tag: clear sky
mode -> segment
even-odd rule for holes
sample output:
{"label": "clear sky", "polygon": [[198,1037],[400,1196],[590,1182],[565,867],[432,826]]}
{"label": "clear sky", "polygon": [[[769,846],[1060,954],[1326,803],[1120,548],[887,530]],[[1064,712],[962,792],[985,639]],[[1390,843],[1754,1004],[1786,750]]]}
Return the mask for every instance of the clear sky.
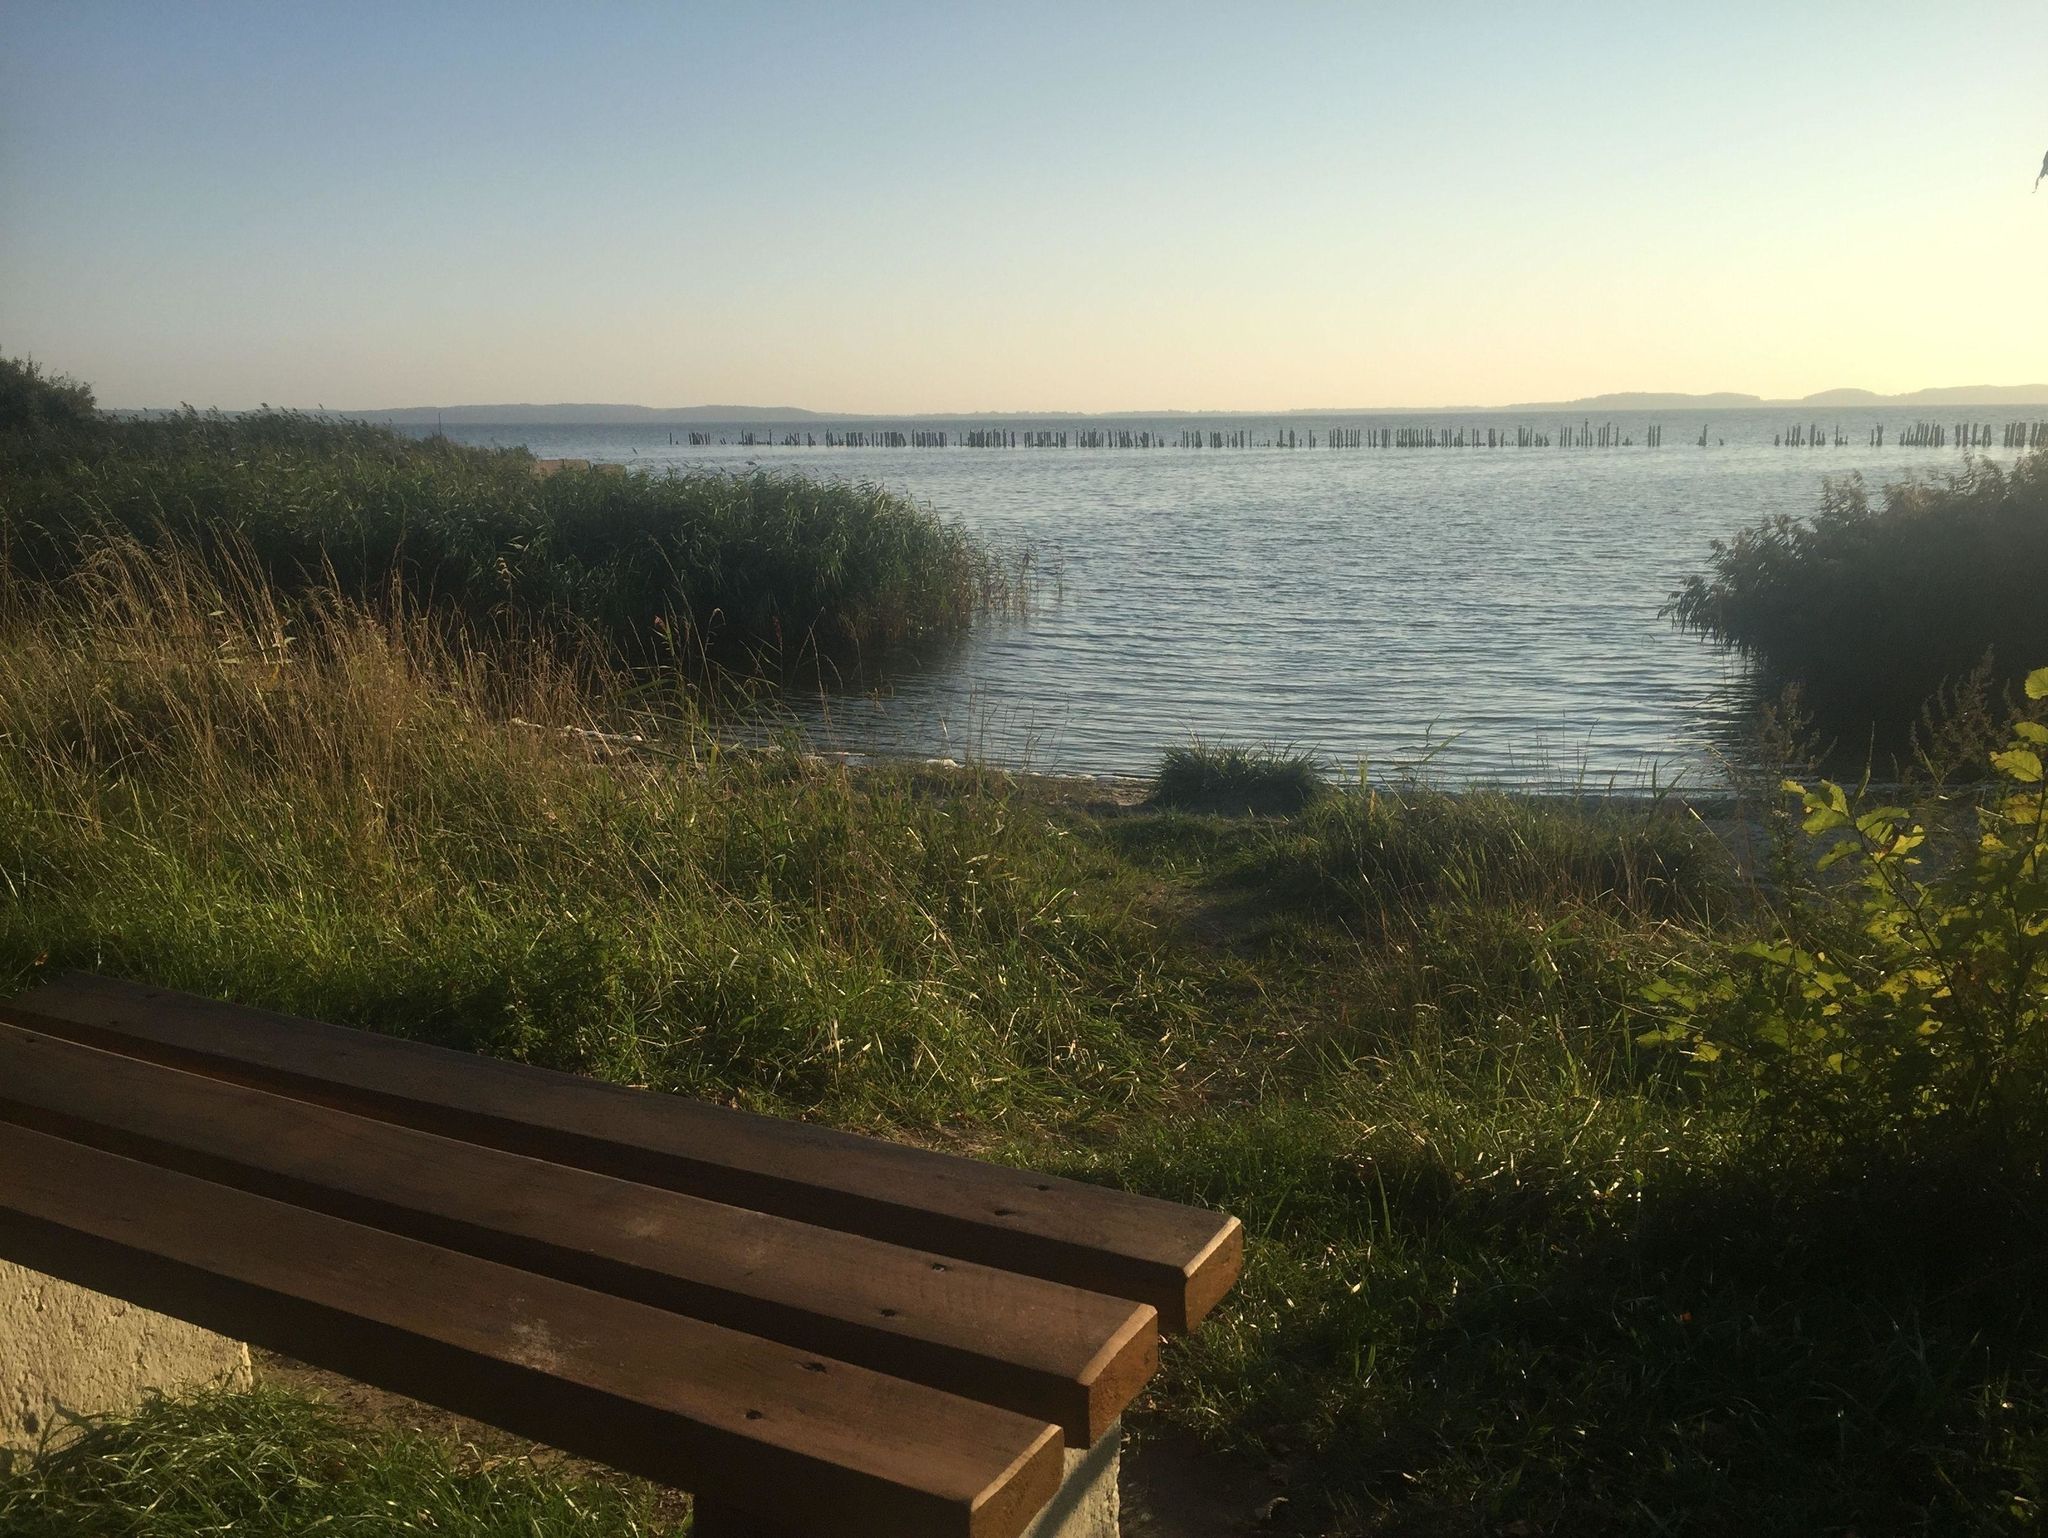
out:
{"label": "clear sky", "polygon": [[93,381],[104,404],[385,406],[512,401],[787,404],[842,411],[1217,409],[1500,403],[1629,389],[1806,391],[2032,381],[2048,376],[2048,192],[2028,192],[2048,142],[2048,13],[2041,0],[1455,5],[842,5],[215,3],[0,0],[0,346]]}

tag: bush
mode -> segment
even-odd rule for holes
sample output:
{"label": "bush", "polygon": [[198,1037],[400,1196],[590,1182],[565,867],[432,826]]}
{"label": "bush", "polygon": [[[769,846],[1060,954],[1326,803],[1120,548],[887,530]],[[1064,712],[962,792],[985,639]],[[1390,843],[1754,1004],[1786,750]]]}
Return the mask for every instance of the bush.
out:
{"label": "bush", "polygon": [[[1650,998],[1672,1018],[1644,1041],[1681,1043],[1697,1061],[1744,1066],[1775,1111],[1855,1147],[1907,1153],[1930,1131],[2018,1151],[2042,1148],[2048,1129],[2048,782],[2042,770],[2048,727],[2021,718],[2009,747],[1990,756],[1998,788],[1975,812],[1976,838],[1922,866],[1929,831],[1900,806],[1866,806],[1830,781],[1815,790],[1787,781],[1804,811],[1804,833],[1822,846],[1816,869],[1840,867],[1853,877],[1853,902],[1798,921],[1777,938],[1734,947],[1700,975],[1653,984]],[[2048,698],[2048,668],[2024,682],[2030,699]]]}
{"label": "bush", "polygon": [[2030,662],[2048,651],[2048,450],[2023,455],[2010,471],[1982,459],[1940,482],[1889,484],[1874,507],[1859,479],[1827,482],[1820,511],[1810,522],[1779,516],[1713,545],[1709,572],[1693,576],[1671,596],[1663,612],[1682,626],[1734,647],[1781,679],[1804,684],[1808,704],[1833,721],[1902,729],[1942,686],[1967,675],[1989,655],[1995,684],[2014,683]]}
{"label": "bush", "polygon": [[93,395],[88,386],[62,376],[51,375],[31,360],[0,357],[0,435],[80,428],[98,420]]}

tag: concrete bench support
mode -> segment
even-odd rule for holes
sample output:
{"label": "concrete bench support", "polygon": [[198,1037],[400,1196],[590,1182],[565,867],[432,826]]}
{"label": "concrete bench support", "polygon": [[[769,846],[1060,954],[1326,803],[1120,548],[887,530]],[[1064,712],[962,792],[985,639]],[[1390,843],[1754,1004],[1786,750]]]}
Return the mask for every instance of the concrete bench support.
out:
{"label": "concrete bench support", "polygon": [[1121,1423],[1114,1425],[1089,1449],[1067,1451],[1064,1480],[1058,1492],[1027,1531],[1025,1538],[1118,1538],[1120,1515],[1119,1483]]}
{"label": "concrete bench support", "polygon": [[212,1385],[248,1388],[253,1371],[247,1346],[211,1332],[7,1262],[0,1262],[0,1449],[33,1450],[65,1412],[82,1415],[136,1410],[150,1391],[173,1392]]}
{"label": "concrete bench support", "polygon": [[[1091,1449],[1066,1451],[1065,1476],[1059,1490],[1027,1530],[1022,1538],[1118,1538],[1120,1518],[1119,1487],[1121,1424],[1113,1424]],[[782,1528],[764,1525],[737,1509],[700,1500],[696,1506],[693,1538],[813,1538]]]}

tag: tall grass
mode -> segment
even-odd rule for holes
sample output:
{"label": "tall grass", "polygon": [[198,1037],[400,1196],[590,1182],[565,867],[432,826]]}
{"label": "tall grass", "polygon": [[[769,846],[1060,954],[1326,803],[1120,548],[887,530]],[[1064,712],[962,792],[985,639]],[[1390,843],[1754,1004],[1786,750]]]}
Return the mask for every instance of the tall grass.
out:
{"label": "tall grass", "polygon": [[[1180,1008],[1134,929],[1114,948],[1100,939],[1120,918],[1086,914],[1050,871],[1051,828],[998,795],[934,800],[906,776],[865,780],[783,754],[726,753],[681,702],[610,704],[550,645],[479,647],[387,603],[372,608],[335,595],[289,604],[254,570],[124,547],[103,550],[61,590],[17,589],[0,675],[0,958],[95,965],[664,1087],[812,1102],[842,1081],[893,1113],[1018,1104],[1058,1088],[1122,1101],[1140,1076],[1129,1032],[1158,1029]],[[625,727],[657,740],[638,760],[613,766],[602,733]]]}
{"label": "tall grass", "polygon": [[1714,852],[1677,806],[1652,804],[1586,805],[1482,791],[1448,794],[1421,784],[1393,794],[1368,791],[1326,798],[1309,810],[1288,837],[1277,840],[1261,871],[1264,879],[1320,911],[1350,912],[1380,922],[1438,907],[1598,900],[1629,914],[1657,915],[1698,910],[1715,899],[1725,880]]}
{"label": "tall grass", "polygon": [[272,411],[237,417],[189,413],[54,432],[0,434],[0,556],[20,580],[61,581],[109,534],[211,554],[224,548],[251,554],[267,577],[289,593],[331,587],[374,602],[395,583],[476,629],[583,630],[628,661],[706,661],[754,668],[851,657],[961,630],[978,615],[1022,602],[1019,572],[929,510],[874,485],[824,484],[788,474],[611,474],[589,469],[539,477],[524,450],[493,451],[405,438],[384,429]]}
{"label": "tall grass", "polygon": [[1859,478],[1826,483],[1820,510],[1810,521],[1779,516],[1713,545],[1707,572],[1693,576],[1672,595],[1664,611],[1677,623],[1740,650],[1777,678],[1802,684],[1807,704],[1838,725],[1879,724],[1899,736],[1928,700],[1990,658],[1994,680],[2012,683],[2048,658],[2048,450],[2025,453],[2009,471],[1982,459],[1940,481],[1888,484],[1874,504]]}

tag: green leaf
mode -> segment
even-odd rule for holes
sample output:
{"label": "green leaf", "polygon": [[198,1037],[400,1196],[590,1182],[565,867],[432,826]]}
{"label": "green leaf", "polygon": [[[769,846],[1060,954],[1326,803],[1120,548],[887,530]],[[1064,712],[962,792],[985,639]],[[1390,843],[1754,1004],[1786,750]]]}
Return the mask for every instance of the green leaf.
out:
{"label": "green leaf", "polygon": [[2030,749],[2016,748],[1991,755],[1991,761],[1994,767],[2011,779],[2024,784],[2039,783],[2043,777],[2043,768],[2041,758]]}
{"label": "green leaf", "polygon": [[2034,670],[2028,674],[2025,683],[2025,691],[2028,698],[2033,699],[2048,698],[2048,666]]}
{"label": "green leaf", "polygon": [[2039,745],[2048,745],[2048,725],[2031,721],[2019,721],[2014,724],[2013,730],[2019,739]]}

